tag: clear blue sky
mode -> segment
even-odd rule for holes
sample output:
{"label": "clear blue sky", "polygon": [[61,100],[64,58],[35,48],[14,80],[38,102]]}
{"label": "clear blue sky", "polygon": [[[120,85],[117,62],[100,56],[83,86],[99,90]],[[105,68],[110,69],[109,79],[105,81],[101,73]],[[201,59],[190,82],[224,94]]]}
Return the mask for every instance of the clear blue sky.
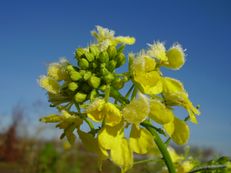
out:
{"label": "clear blue sky", "polygon": [[13,106],[19,103],[25,107],[28,116],[36,123],[39,114],[45,113],[51,111],[48,107],[45,94],[38,86],[36,80],[38,76],[45,73],[46,66],[49,62],[56,61],[63,56],[73,60],[73,51],[79,46],[86,46],[92,39],[89,32],[93,29],[95,25],[100,25],[113,29],[120,35],[130,35],[136,37],[137,43],[126,50],[135,52],[146,46],[146,43],[150,43],[154,40],[164,40],[169,47],[175,41],[180,42],[187,50],[187,61],[184,67],[179,71],[166,71],[167,75],[175,77],[183,81],[192,101],[196,104],[200,104],[202,114],[197,125],[190,124],[191,128],[191,135],[190,144],[215,147],[218,151],[222,151],[227,154],[231,155],[231,76],[231,43],[231,2],[227,0],[202,1],[198,0],[176,1],[140,1],[136,0],[130,1],[108,1],[104,0],[98,1],[86,1],[82,2],[78,1],[12,1],[0,1],[0,64],[0,113],[1,125],[7,121]]}

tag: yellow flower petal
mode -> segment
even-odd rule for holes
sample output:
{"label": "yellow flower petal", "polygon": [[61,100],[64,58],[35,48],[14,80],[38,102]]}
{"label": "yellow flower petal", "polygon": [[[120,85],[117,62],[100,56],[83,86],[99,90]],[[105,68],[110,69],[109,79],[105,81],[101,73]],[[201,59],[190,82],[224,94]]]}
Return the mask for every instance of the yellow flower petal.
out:
{"label": "yellow flower petal", "polygon": [[41,76],[39,80],[39,85],[44,89],[53,94],[58,94],[60,90],[60,87],[58,82],[52,78],[47,76]]}
{"label": "yellow flower petal", "polygon": [[180,44],[176,44],[174,45],[168,50],[166,56],[167,54],[168,59],[167,63],[164,65],[167,67],[177,70],[181,68],[184,64],[185,62],[185,56],[184,51],[181,46]]}
{"label": "yellow flower petal", "polygon": [[135,38],[133,37],[127,37],[119,36],[115,38],[118,43],[126,44],[131,45],[135,43]]}
{"label": "yellow flower petal", "polygon": [[144,95],[140,93],[139,92],[139,96],[131,101],[128,105],[124,107],[124,109],[122,111],[123,116],[129,123],[138,124],[145,120],[149,112],[149,103],[148,98]]}
{"label": "yellow flower petal", "polygon": [[113,145],[117,145],[118,140],[119,140],[124,137],[124,131],[123,133],[124,128],[123,126],[123,122],[121,122],[121,123],[117,125],[112,127],[110,126],[105,125],[100,131],[98,135],[98,141],[99,145],[101,148],[109,150],[115,146]]}
{"label": "yellow flower petal", "polygon": [[93,152],[97,154],[98,154],[99,157],[104,160],[107,159],[108,155],[107,151],[102,149],[101,147],[100,149],[97,138],[94,138],[92,134],[87,133],[80,130],[78,130],[78,134],[82,142],[88,151]]}
{"label": "yellow flower petal", "polygon": [[185,108],[188,112],[190,117],[191,122],[196,123],[197,123],[197,120],[195,115],[199,115],[200,113],[198,109],[194,107],[191,101],[189,100],[188,95],[184,88],[182,83],[180,81],[170,78],[166,77],[164,78],[163,79],[163,94],[168,105],[173,106],[181,106]]}
{"label": "yellow flower petal", "polygon": [[129,141],[130,146],[132,150],[133,151],[139,154],[144,154],[148,153],[151,149],[153,149],[155,145],[153,137],[148,130],[147,130],[143,128],[137,128],[134,124],[132,127],[130,136]]}
{"label": "yellow flower petal", "polygon": [[52,115],[49,115],[45,117],[40,118],[40,122],[41,121],[45,123],[48,123],[59,122],[63,120],[64,118],[65,117],[58,115],[54,114],[50,114]]}
{"label": "yellow flower petal", "polygon": [[136,84],[141,91],[142,92],[146,94],[154,95],[155,94],[159,94],[162,90],[162,83],[160,74],[156,71],[152,71],[155,69],[155,61],[149,57],[140,55],[142,56],[136,57],[138,58],[130,59],[133,61],[131,65],[130,64],[130,68],[133,78],[133,79]]}
{"label": "yellow flower petal", "polygon": [[148,56],[144,56],[143,59],[144,57],[144,64],[145,72],[149,72],[155,70],[156,65],[156,61],[152,58]]}
{"label": "yellow flower petal", "polygon": [[122,116],[120,110],[114,105],[110,103],[106,103],[104,106],[103,111],[104,116],[105,114],[105,124],[109,125],[110,126],[114,126],[120,123],[120,122],[122,118]]}
{"label": "yellow flower petal", "polygon": [[97,99],[92,103],[90,104],[86,110],[87,116],[93,120],[93,121],[100,122],[104,119],[104,115],[102,110],[103,110],[105,102],[103,99]]}
{"label": "yellow flower petal", "polygon": [[190,161],[185,161],[181,163],[180,163],[177,169],[177,172],[180,173],[187,173],[191,171],[194,167],[195,165]]}
{"label": "yellow flower petal", "polygon": [[173,163],[181,162],[184,158],[180,155],[177,154],[175,150],[171,147],[169,147],[167,148]]}
{"label": "yellow flower petal", "polygon": [[187,94],[182,83],[178,80],[172,78],[167,77],[163,78],[163,84],[164,82],[163,91],[165,94],[169,94],[184,93],[186,96]]}
{"label": "yellow flower petal", "polygon": [[150,102],[150,110],[149,117],[155,121],[160,124],[165,124],[170,122],[173,121],[174,117],[174,116],[173,112],[162,103],[161,102],[157,100],[151,99]]}
{"label": "yellow flower petal", "polygon": [[[176,144],[181,145],[186,144],[188,140],[190,135],[190,131],[188,126],[184,121],[179,119],[175,117],[173,122],[172,122],[168,124],[164,125],[164,127],[166,130],[166,131],[171,137]],[[170,128],[168,127],[173,126],[174,126],[174,130],[172,134]]]}
{"label": "yellow flower petal", "polygon": [[160,42],[156,42],[152,44],[148,44],[150,47],[151,48],[147,51],[148,55],[154,58],[156,58],[162,61],[167,61],[168,59],[166,55],[166,47],[165,49],[164,43]]}
{"label": "yellow flower petal", "polygon": [[163,126],[165,130],[169,136],[173,136],[172,135],[174,132],[175,127],[174,126],[174,121],[173,121],[171,122],[170,122],[166,124],[163,125]]}
{"label": "yellow flower petal", "polygon": [[111,160],[117,165],[121,168],[121,172],[125,172],[133,166],[133,155],[132,151],[130,147],[127,139],[121,138],[123,139],[118,140],[118,142],[115,146],[111,151]]}

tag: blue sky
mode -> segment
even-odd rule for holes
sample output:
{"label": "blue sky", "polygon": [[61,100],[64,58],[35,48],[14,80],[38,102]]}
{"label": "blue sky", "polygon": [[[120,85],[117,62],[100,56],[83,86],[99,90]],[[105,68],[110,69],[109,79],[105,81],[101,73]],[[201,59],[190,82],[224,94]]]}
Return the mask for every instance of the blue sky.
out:
{"label": "blue sky", "polygon": [[179,1],[140,1],[136,0],[130,1],[76,1],[8,1],[0,1],[0,58],[1,62],[0,73],[0,112],[1,126],[8,122],[12,107],[19,103],[26,109],[26,113],[31,121],[36,122],[40,114],[45,114],[52,111],[48,106],[46,99],[45,92],[38,87],[36,80],[40,74],[44,74],[48,63],[55,61],[64,56],[73,61],[73,53],[76,48],[80,46],[86,46],[92,39],[89,32],[97,25],[101,25],[115,30],[118,35],[127,35],[134,36],[137,41],[135,45],[127,48],[127,52],[131,51],[136,52],[142,48],[146,47],[146,43],[151,43],[155,40],[165,41],[167,46],[169,46],[176,41],[182,44],[187,50],[187,60],[185,66],[179,71],[165,71],[166,75],[174,77],[183,81],[192,101],[196,104],[200,104],[202,114],[197,125],[190,124],[191,128],[191,135],[190,144],[213,147],[226,154],[231,155],[231,103],[230,99],[231,95],[231,79],[229,75],[231,74],[231,58],[230,54],[231,46],[230,42],[231,38],[231,2],[227,0],[201,1],[197,0]]}

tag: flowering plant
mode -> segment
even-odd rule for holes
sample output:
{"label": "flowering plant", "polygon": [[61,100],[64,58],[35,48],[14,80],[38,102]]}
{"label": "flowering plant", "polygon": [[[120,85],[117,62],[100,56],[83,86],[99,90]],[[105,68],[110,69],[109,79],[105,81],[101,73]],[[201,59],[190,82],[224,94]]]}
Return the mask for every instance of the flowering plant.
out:
{"label": "flowering plant", "polygon": [[[66,137],[72,145],[75,141],[77,132],[79,137],[88,150],[98,155],[99,165],[100,170],[104,160],[109,159],[121,168],[121,172],[125,172],[133,166],[133,153],[140,154],[148,154],[158,149],[162,155],[169,172],[177,172],[167,147],[170,140],[173,140],[176,144],[181,145],[186,144],[190,135],[190,129],[186,122],[188,120],[194,123],[197,123],[196,115],[200,114],[198,108],[193,105],[183,85],[180,81],[170,77],[166,77],[161,71],[162,66],[174,70],[178,70],[185,64],[185,51],[179,43],[174,44],[168,49],[166,49],[164,43],[157,41],[152,44],[148,44],[148,48],[137,53],[130,53],[127,59],[124,50],[126,45],[131,45],[135,43],[135,38],[131,37],[115,36],[114,31],[96,25],[96,29],[90,33],[97,39],[93,43],[84,48],[77,48],[75,52],[75,57],[76,63],[72,64],[67,59],[62,59],[58,62],[49,64],[47,74],[39,78],[39,85],[47,91],[49,101],[52,107],[56,107],[60,114],[54,114],[43,117],[41,121],[47,123],[57,123],[56,127],[63,129],[63,133],[60,138]],[[175,115],[174,110],[177,106],[183,107],[188,113],[183,120]],[[124,65],[128,59],[128,70],[122,73],[118,73],[116,69]],[[168,138],[165,144],[159,136],[162,135]],[[186,167],[192,169],[192,164],[188,160]],[[89,128],[87,131],[82,128],[85,123]],[[126,85],[130,85],[130,88],[125,93]]]}

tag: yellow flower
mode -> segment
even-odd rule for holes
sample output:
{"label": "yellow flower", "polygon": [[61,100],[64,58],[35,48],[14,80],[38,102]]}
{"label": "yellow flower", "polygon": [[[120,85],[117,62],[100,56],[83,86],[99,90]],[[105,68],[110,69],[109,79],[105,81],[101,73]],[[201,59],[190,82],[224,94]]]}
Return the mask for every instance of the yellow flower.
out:
{"label": "yellow flower", "polygon": [[154,142],[153,137],[147,129],[136,127],[138,126],[133,125],[132,127],[130,136],[129,141],[130,146],[132,150],[133,151],[139,154],[145,154],[149,152],[149,151],[155,147],[155,143]]}
{"label": "yellow flower", "polygon": [[81,120],[78,116],[72,115],[68,112],[64,110],[61,111],[62,115],[51,114],[51,115],[41,118],[40,121],[47,123],[59,123],[55,126],[58,127],[61,129],[64,129],[64,134],[67,138],[71,145],[72,144],[73,144],[75,140],[76,137],[75,136],[73,133],[76,127],[78,129],[82,123],[82,118]]}
{"label": "yellow flower", "polygon": [[97,25],[96,28],[96,32],[94,29],[91,33],[93,37],[94,36],[100,45],[101,49],[101,50],[105,50],[110,46],[116,46],[118,44],[126,44],[131,45],[135,43],[135,38],[133,37],[125,37],[121,36],[115,37],[115,32],[112,30],[107,29],[109,28],[104,28],[100,26]]}
{"label": "yellow flower", "polygon": [[64,59],[61,59],[59,63],[53,63],[49,64],[48,68],[48,72],[47,75],[52,78],[59,81],[62,80],[64,80],[68,78],[67,72],[66,71],[66,67],[69,63],[66,59],[62,58]]}
{"label": "yellow flower", "polygon": [[179,119],[175,117],[173,121],[167,124],[164,124],[163,126],[168,134],[172,139],[173,141],[179,145],[181,145],[186,144],[189,138],[190,134],[190,130],[188,126],[184,121]]}
{"label": "yellow flower", "polygon": [[120,111],[114,104],[107,102],[107,103],[102,99],[97,99],[92,103],[91,103],[89,107],[86,110],[87,116],[93,120],[93,121],[100,122],[105,121],[105,125],[106,124],[110,126],[114,126],[120,123],[122,116]]}
{"label": "yellow flower", "polygon": [[136,58],[132,57],[135,55],[130,54],[130,60],[132,61],[130,66],[130,70],[133,78],[133,80],[141,92],[151,95],[158,94],[162,91],[162,86],[161,77],[158,71],[155,71],[155,68],[156,64],[155,60],[146,55],[140,55]]}
{"label": "yellow flower", "polygon": [[102,168],[102,162],[108,158],[109,156],[106,150],[100,147],[98,141],[98,139],[96,138],[91,134],[84,132],[79,129],[78,130],[78,134],[83,144],[88,151],[95,153],[98,155],[98,164],[100,171]]}
{"label": "yellow flower", "polygon": [[184,65],[185,61],[185,54],[183,49],[180,44],[174,44],[166,53],[166,55],[168,59],[166,62],[163,62],[163,65],[169,68],[171,68],[177,70],[179,69]]}
{"label": "yellow flower", "polygon": [[190,161],[184,161],[180,163],[177,168],[177,172],[180,173],[187,173],[191,171],[194,167],[195,165]]}
{"label": "yellow flower", "polygon": [[40,86],[47,91],[53,94],[58,94],[60,90],[60,86],[58,82],[54,79],[50,77],[44,75],[43,77],[42,75],[38,81]]}
{"label": "yellow flower", "polygon": [[174,117],[174,115],[171,109],[168,108],[162,103],[158,100],[156,99],[151,99],[150,102],[150,110],[149,117],[155,121],[160,124],[165,124],[170,122],[173,121]]}
{"label": "yellow flower", "polygon": [[149,103],[148,98],[144,95],[140,93],[139,93],[137,98],[133,99],[130,103],[123,108],[122,113],[123,116],[126,121],[133,124],[138,125],[143,121],[145,120],[148,115],[149,111]]}
{"label": "yellow flower", "polygon": [[166,49],[164,45],[164,43],[158,41],[156,42],[152,43],[154,44],[148,44],[149,48],[150,47],[148,51],[147,52],[148,55],[161,61],[167,61],[168,59],[166,55]]}
{"label": "yellow flower", "polygon": [[163,94],[168,105],[173,106],[182,106],[188,111],[190,118],[190,119],[193,123],[197,123],[197,120],[195,115],[199,115],[200,113],[198,109],[194,107],[191,101],[189,100],[188,95],[184,88],[182,83],[179,81],[175,79],[167,77],[166,77],[164,78],[163,79]]}
{"label": "yellow flower", "polygon": [[106,125],[101,129],[98,135],[98,139],[99,147],[103,149],[104,150],[109,150],[110,152],[110,157],[113,162],[120,167],[122,172],[126,172],[128,169],[132,167],[133,163],[133,158],[132,151],[128,142],[127,139],[124,138],[124,124],[122,121],[121,123],[113,127]]}

